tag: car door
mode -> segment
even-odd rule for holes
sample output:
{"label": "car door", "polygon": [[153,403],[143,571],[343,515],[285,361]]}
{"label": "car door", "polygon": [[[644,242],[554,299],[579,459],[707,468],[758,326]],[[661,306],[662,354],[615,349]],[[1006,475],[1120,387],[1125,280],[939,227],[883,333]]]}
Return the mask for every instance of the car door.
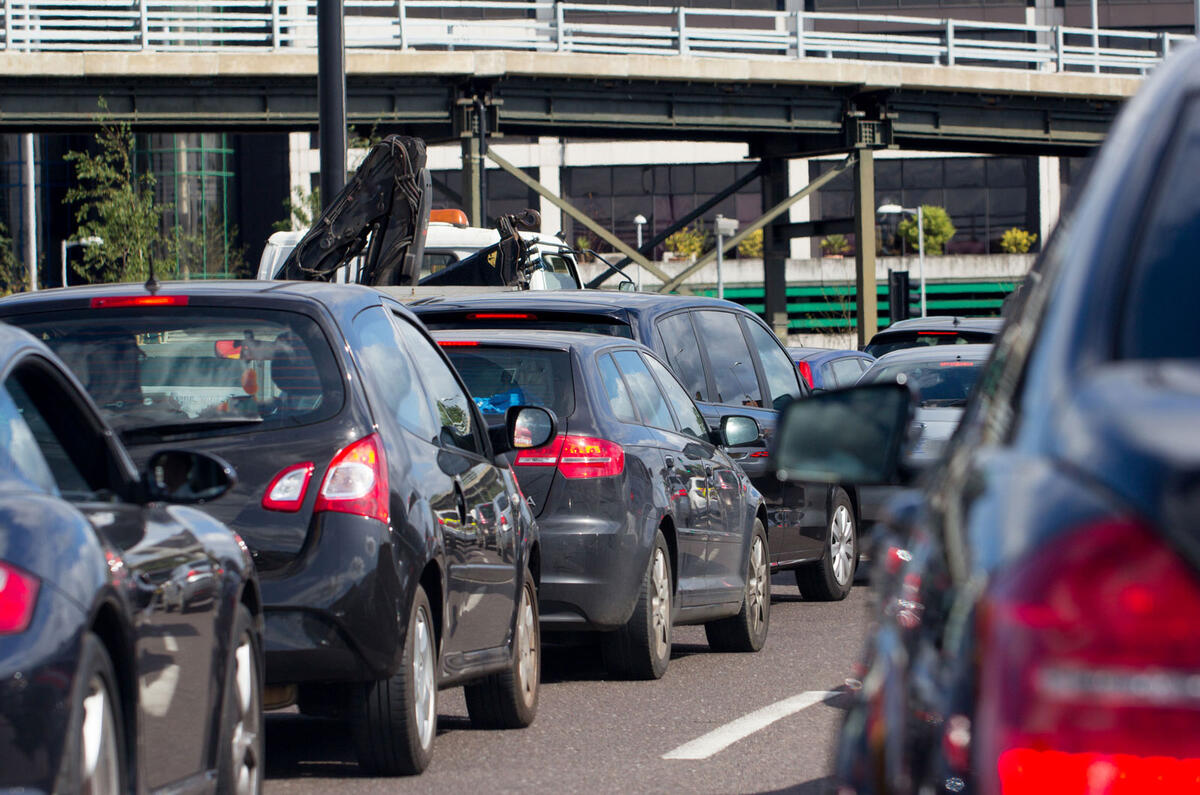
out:
{"label": "car door", "polygon": [[5,379],[4,388],[19,410],[51,470],[62,497],[75,505],[120,557],[119,564],[132,583],[139,743],[145,781],[151,788],[167,785],[198,773],[208,763],[205,754],[214,718],[212,708],[218,602],[213,581],[216,568],[199,539],[163,505],[143,506],[121,501],[131,488],[128,464],[88,405],[53,364],[37,355],[26,356]]}

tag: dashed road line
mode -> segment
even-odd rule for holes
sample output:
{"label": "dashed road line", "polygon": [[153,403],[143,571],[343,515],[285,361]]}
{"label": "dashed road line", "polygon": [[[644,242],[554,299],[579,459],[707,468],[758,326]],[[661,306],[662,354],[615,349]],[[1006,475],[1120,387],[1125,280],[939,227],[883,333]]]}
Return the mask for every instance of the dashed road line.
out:
{"label": "dashed road line", "polygon": [[663,755],[663,759],[701,760],[712,756],[733,744],[779,720],[838,695],[836,691],[805,691],[747,714],[676,748]]}

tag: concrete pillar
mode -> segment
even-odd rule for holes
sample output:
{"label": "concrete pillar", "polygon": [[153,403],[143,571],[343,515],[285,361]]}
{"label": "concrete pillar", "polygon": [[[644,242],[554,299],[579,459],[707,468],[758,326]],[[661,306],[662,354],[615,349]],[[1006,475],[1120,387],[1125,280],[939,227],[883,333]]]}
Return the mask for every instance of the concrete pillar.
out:
{"label": "concrete pillar", "polygon": [[[562,197],[561,172],[563,164],[564,143],[561,139],[554,137],[539,137],[536,150],[539,181],[555,194]],[[563,231],[562,211],[545,197],[540,197],[539,206],[542,222],[541,229],[544,233],[553,234]]]}
{"label": "concrete pillar", "polygon": [[1059,157],[1038,157],[1039,204],[1040,212],[1039,244],[1044,246],[1052,229],[1057,222],[1061,204],[1061,187],[1060,164]]}
{"label": "concrete pillar", "polygon": [[[804,188],[810,181],[808,159],[793,159],[788,162],[789,193],[793,194]],[[809,195],[800,200],[789,209],[789,222],[806,222],[812,220],[810,203],[813,196]],[[811,238],[793,238],[789,245],[789,257],[793,259],[806,259],[813,256],[812,251]]]}
{"label": "concrete pillar", "polygon": [[855,257],[857,302],[856,313],[858,346],[865,346],[878,327],[875,254],[876,244],[873,151],[869,149],[858,149],[858,159],[854,167],[855,199],[855,222],[856,250]]}
{"label": "concrete pillar", "polygon": [[[776,235],[776,223],[786,223],[786,216],[764,228],[763,252],[765,319],[781,339],[786,340],[788,332],[786,285],[786,262],[789,242]],[[762,180],[762,207],[765,212],[789,196],[788,163],[785,159],[776,158],[763,161],[766,168]]]}
{"label": "concrete pillar", "polygon": [[483,216],[483,202],[480,193],[480,186],[479,171],[482,166],[480,150],[480,142],[478,138],[468,133],[462,139],[462,169],[461,192],[463,207],[468,216],[471,225],[479,227],[486,225],[486,220]]}
{"label": "concrete pillar", "polygon": [[[1064,9],[1056,6],[1055,0],[1030,0],[1025,12],[1025,25],[1053,26],[1064,24]],[[1040,46],[1054,48],[1055,40],[1053,33],[1037,33],[1037,42]],[[1040,65],[1040,70],[1052,72],[1056,70],[1056,64],[1051,61]]]}

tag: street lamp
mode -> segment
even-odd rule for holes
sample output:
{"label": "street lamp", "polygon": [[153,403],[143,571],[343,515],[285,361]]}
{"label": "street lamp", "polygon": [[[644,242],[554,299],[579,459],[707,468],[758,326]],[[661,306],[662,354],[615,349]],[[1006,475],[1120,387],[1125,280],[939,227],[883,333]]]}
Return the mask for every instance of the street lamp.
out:
{"label": "street lamp", "polygon": [[[634,217],[633,221],[636,226],[637,248],[640,254],[643,244],[643,227],[647,222],[646,216],[639,213]],[[638,273],[637,288],[640,292],[641,267],[638,265]]]}
{"label": "street lamp", "polygon": [[919,274],[921,301],[921,317],[927,317],[926,302],[926,292],[924,270],[924,239],[923,208],[920,204],[917,208],[904,208],[897,204],[884,204],[877,209],[877,213],[883,215],[905,214],[915,215],[917,219],[918,229],[919,259]]}
{"label": "street lamp", "polygon": [[79,240],[73,241],[63,240],[61,244],[61,264],[62,286],[67,288],[68,282],[67,252],[70,247],[81,246],[85,247],[103,244],[103,239],[98,236],[89,236]]}
{"label": "street lamp", "polygon": [[738,219],[726,218],[722,215],[718,214],[715,219],[715,227],[717,235],[717,255],[716,259],[717,267],[717,297],[723,300],[723,279],[722,272],[724,241],[724,237],[736,235],[738,227]]}

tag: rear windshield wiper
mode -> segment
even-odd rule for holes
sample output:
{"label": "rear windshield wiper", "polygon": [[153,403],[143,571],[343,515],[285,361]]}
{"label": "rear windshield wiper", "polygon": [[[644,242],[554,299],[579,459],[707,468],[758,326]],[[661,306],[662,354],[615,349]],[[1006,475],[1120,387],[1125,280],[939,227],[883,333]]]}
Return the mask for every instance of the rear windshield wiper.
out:
{"label": "rear windshield wiper", "polygon": [[252,425],[261,424],[263,419],[255,417],[243,417],[149,425],[127,428],[120,431],[121,441],[128,442],[151,438],[160,438],[177,434],[189,434]]}

